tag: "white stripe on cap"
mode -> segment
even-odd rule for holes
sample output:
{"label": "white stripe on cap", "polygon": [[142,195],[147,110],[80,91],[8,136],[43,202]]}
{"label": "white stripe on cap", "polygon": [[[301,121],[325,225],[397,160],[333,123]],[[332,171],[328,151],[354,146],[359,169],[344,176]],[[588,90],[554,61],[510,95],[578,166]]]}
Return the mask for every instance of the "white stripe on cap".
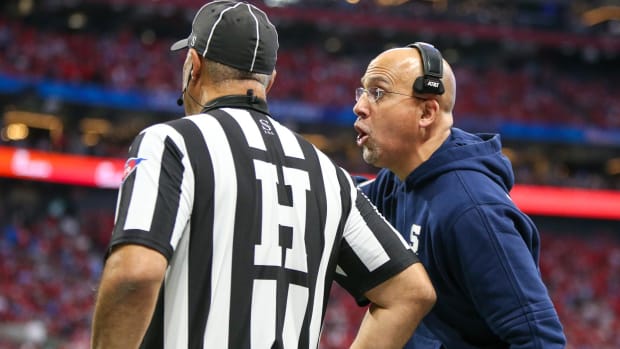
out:
{"label": "white stripe on cap", "polygon": [[218,18],[214,24],[209,35],[209,37],[206,44],[205,50],[203,53],[203,57],[206,57],[206,54],[208,51],[213,34],[217,26],[226,12],[237,7],[237,6],[242,5],[242,3],[238,3],[233,6],[227,8],[220,12],[220,14]]}
{"label": "white stripe on cap", "polygon": [[253,55],[252,63],[251,64],[250,71],[253,71],[253,66],[254,68],[255,61],[257,54],[258,46],[259,48],[260,38],[259,25],[258,21],[251,8],[249,4],[246,4],[247,7],[249,12],[252,16],[255,21],[256,25],[256,34],[257,40],[256,38],[256,43]]}

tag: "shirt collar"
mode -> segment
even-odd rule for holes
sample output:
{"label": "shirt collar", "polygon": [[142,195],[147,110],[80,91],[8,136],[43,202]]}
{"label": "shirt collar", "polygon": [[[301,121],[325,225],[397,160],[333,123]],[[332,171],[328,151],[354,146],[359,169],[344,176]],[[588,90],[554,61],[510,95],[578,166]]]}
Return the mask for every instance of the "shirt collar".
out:
{"label": "shirt collar", "polygon": [[259,98],[254,95],[252,90],[248,90],[247,95],[230,95],[217,98],[211,101],[205,105],[201,112],[206,113],[211,110],[227,107],[235,108],[250,109],[255,110],[264,114],[270,115],[267,103],[264,99]]}

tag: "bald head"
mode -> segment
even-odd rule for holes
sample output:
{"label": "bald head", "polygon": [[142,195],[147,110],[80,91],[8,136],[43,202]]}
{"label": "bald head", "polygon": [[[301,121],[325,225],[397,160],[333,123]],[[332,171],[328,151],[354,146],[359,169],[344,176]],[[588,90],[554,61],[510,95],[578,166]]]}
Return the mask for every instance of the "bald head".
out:
{"label": "bald head", "polygon": [[448,113],[452,113],[455,104],[456,96],[456,83],[455,76],[451,67],[444,58],[443,61],[443,76],[441,80],[444,86],[445,90],[444,94],[439,98],[440,105],[443,111]]}
{"label": "bald head", "polygon": [[416,79],[423,76],[422,56],[416,47],[403,47],[388,50],[382,53],[370,62],[361,80],[362,87],[356,91],[356,101],[353,110],[357,117],[354,126],[358,134],[357,144],[361,147],[364,160],[370,165],[389,169],[403,180],[416,168],[430,157],[445,141],[451,134],[453,122],[452,110],[455,102],[455,80],[453,72],[447,63],[443,60],[443,76],[441,80],[444,86],[444,94],[416,93],[413,86]]}
{"label": "bald head", "polygon": [[[411,90],[413,83],[417,77],[423,76],[422,58],[418,49],[409,47],[400,47],[385,51],[378,56],[370,63],[368,68],[382,72],[391,78],[393,83],[403,84],[408,85]],[[441,80],[444,86],[445,92],[441,95],[426,94],[418,96],[425,98],[435,98],[438,102],[442,112],[451,114],[455,104],[456,92],[456,84],[454,74],[449,64],[443,59],[443,76]]]}

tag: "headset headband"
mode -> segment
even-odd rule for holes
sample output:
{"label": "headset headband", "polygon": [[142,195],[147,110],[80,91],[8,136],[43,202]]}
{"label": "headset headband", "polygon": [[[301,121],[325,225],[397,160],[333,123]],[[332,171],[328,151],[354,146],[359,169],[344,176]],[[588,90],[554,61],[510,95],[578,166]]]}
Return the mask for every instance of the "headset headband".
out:
{"label": "headset headband", "polygon": [[444,93],[445,91],[441,78],[443,77],[443,59],[441,53],[433,45],[423,42],[417,42],[407,45],[407,47],[416,48],[420,52],[423,69],[423,76],[416,78],[413,87],[414,92],[421,94],[435,94],[440,95]]}

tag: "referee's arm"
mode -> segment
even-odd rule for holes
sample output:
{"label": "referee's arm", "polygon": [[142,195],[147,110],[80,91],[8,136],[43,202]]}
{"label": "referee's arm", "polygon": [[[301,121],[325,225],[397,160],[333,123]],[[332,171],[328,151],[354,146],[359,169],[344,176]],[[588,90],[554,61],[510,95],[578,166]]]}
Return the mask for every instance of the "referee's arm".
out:
{"label": "referee's arm", "polygon": [[366,298],[372,302],[362,322],[357,336],[351,348],[402,348],[419,324],[435,303],[436,295],[425,269],[421,263],[416,263],[365,293]]}
{"label": "referee's arm", "polygon": [[[349,227],[356,233],[345,237],[347,248],[339,264],[347,276],[339,279],[348,289],[352,289],[358,303],[364,303],[364,298],[371,303],[351,348],[402,348],[411,336],[425,315],[431,310],[436,300],[436,293],[425,268],[396,230],[384,219],[361,193],[354,191],[355,207],[347,222]],[[379,268],[375,263],[379,260],[385,261]],[[353,258],[347,258],[348,251],[353,251]],[[359,267],[358,260],[364,260],[364,267]],[[363,296],[355,293],[356,289],[363,290]]]}
{"label": "referee's arm", "polygon": [[107,260],[100,283],[93,319],[91,349],[125,349],[138,348],[149,325],[157,300],[160,288],[164,278],[168,263],[164,255],[157,251],[141,245],[125,244],[114,248]]}

